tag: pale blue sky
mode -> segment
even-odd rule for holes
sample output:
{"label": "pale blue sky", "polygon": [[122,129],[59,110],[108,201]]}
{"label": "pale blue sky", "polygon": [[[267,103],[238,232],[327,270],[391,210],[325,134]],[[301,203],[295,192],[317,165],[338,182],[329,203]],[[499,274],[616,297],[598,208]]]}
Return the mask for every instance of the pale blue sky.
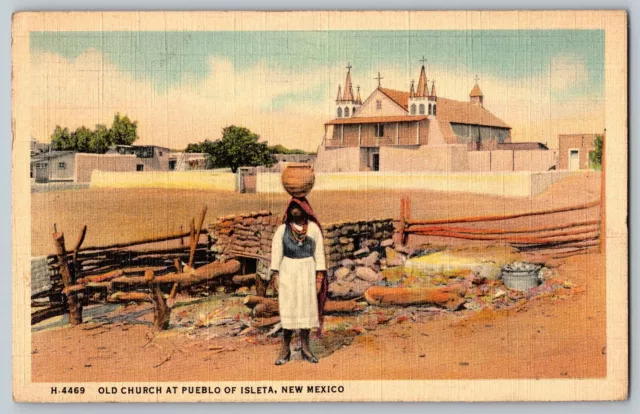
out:
{"label": "pale blue sky", "polygon": [[[95,115],[74,118],[79,111],[69,114],[54,107],[67,98],[77,111],[90,99],[80,98],[85,92],[70,91],[76,98],[54,94],[64,89],[70,77],[79,77],[77,70],[110,70],[126,76],[121,96],[142,88],[128,83],[139,83],[154,94],[145,96],[145,100],[179,99],[190,89],[198,90],[199,96],[214,101],[230,100],[225,106],[205,115],[193,107],[181,117],[192,123],[179,130],[190,129],[191,140],[213,138],[223,123],[249,123],[272,142],[293,145],[284,134],[293,129],[297,134],[314,137],[309,142],[299,146],[313,147],[321,137],[323,124],[332,114],[332,104],[338,83],[343,83],[346,63],[351,62],[354,85],[361,85],[363,100],[376,86],[375,73],[382,70],[383,86],[407,90],[411,79],[417,78],[421,58],[425,56],[428,75],[435,74],[439,94],[451,98],[464,100],[473,84],[473,76],[478,73],[483,91],[487,108],[513,126],[515,138],[547,142],[558,133],[574,132],[560,127],[555,117],[563,117],[565,124],[571,125],[580,114],[597,111],[604,102],[604,32],[599,30],[489,31],[448,30],[444,31],[290,31],[244,32],[32,32],[30,39],[33,64],[49,67],[51,56],[57,56],[63,61],[54,78],[51,74],[35,79],[51,97],[33,111],[40,112],[45,105],[48,111],[34,133],[39,138],[57,124],[92,123]],[[234,115],[233,108],[251,99],[258,87],[260,97],[249,110],[260,112],[261,124]],[[79,69],[72,66],[84,57],[100,55],[95,67],[87,69],[85,61]],[[157,128],[143,137],[145,142],[155,142],[169,133]],[[295,115],[299,119],[287,130],[275,127],[288,122],[287,118],[276,118],[277,113]],[[109,104],[115,110],[136,113],[144,103],[135,103],[123,108]],[[233,82],[235,87],[221,95],[219,82],[224,78],[225,83]],[[249,92],[240,90],[251,80],[255,82]],[[204,122],[214,123],[218,114],[220,124],[211,129]],[[142,113],[138,116],[143,124],[147,115]],[[87,115],[96,104],[92,101],[87,110]],[[111,91],[120,87],[116,84],[109,87]],[[546,129],[538,132],[539,123]],[[541,114],[529,112],[532,107]]]}

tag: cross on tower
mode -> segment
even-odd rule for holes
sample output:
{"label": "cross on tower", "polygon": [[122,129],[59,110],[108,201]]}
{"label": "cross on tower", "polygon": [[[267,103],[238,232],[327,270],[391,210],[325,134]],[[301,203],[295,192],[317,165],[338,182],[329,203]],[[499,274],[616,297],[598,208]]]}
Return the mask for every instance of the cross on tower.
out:
{"label": "cross on tower", "polygon": [[478,75],[476,74],[474,78],[476,84],[478,84],[479,79],[480,79]]}
{"label": "cross on tower", "polygon": [[423,54],[422,59],[418,60],[424,65],[427,61],[427,60],[424,56]]}
{"label": "cross on tower", "polygon": [[384,78],[380,76],[380,72],[378,72],[378,76],[375,78],[373,78],[378,80],[378,87],[381,87],[381,80],[384,79]]}
{"label": "cross on tower", "polygon": [[349,61],[346,67],[348,70],[349,72],[352,67],[350,64],[351,63]]}

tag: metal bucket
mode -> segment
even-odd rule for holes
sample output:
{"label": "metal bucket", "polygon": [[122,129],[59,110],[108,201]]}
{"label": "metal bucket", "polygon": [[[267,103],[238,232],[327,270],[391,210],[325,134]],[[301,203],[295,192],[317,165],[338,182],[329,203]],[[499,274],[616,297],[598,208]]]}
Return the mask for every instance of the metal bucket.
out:
{"label": "metal bucket", "polygon": [[516,262],[505,265],[502,269],[501,276],[506,287],[513,290],[524,291],[536,287],[540,284],[539,272],[542,266],[538,264],[523,262]]}

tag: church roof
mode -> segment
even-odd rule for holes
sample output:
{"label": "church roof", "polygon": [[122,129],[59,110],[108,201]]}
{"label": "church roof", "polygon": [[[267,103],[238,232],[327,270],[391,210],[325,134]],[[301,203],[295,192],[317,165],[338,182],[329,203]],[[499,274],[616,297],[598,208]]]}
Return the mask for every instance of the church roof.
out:
{"label": "church roof", "polygon": [[469,96],[472,97],[479,97],[483,96],[483,94],[478,85],[479,84],[475,84],[471,91]]}
{"label": "church roof", "polygon": [[[454,123],[490,126],[504,128],[510,128],[510,126],[483,107],[467,102],[439,97],[437,99],[437,115],[439,119],[447,122]],[[378,89],[404,109],[408,110],[409,93],[407,92],[384,88]],[[357,120],[362,118],[353,118]]]}
{"label": "church roof", "polygon": [[350,73],[349,69],[346,76],[344,92],[343,96],[343,100],[348,101],[352,101],[354,100],[352,84]]}
{"label": "church roof", "polygon": [[428,82],[426,78],[425,66],[423,65],[422,65],[418,83],[416,92],[416,96],[421,97],[429,96],[428,95]]}
{"label": "church roof", "polygon": [[413,116],[387,116],[365,117],[356,117],[336,119],[326,123],[326,125],[353,124],[376,123],[385,123],[404,122],[419,121],[427,119],[427,115]]}
{"label": "church roof", "polygon": [[380,87],[379,90],[403,108],[403,109],[408,110],[408,105],[409,93],[407,92],[401,91],[385,88]]}
{"label": "church roof", "polygon": [[490,126],[502,128],[511,128],[510,126],[483,107],[472,103],[443,98],[439,97],[437,101],[437,115],[440,119],[445,120],[451,123],[470,124],[477,125]]}

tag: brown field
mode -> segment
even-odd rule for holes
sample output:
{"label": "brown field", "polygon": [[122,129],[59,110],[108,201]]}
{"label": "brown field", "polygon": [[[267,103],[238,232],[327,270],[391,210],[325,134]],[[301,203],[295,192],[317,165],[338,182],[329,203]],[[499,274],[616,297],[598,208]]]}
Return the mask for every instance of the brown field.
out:
{"label": "brown field", "polygon": [[[357,336],[353,343],[321,359],[317,366],[296,360],[279,368],[272,365],[278,348],[277,343],[255,344],[239,339],[211,339],[211,344],[233,347],[233,352],[210,353],[188,350],[188,336],[169,332],[157,335],[152,346],[148,346],[150,327],[146,325],[116,325],[109,329],[85,330],[82,326],[57,328],[35,332],[32,337],[32,375],[35,382],[86,381],[254,380],[307,379],[311,380],[386,379],[561,378],[603,377],[606,373],[606,323],[604,258],[598,252],[553,261],[560,274],[576,286],[572,294],[534,299],[517,308],[467,314],[463,316],[450,315],[430,321],[394,324]],[[81,190],[32,194],[33,256],[51,252],[51,230],[54,222],[73,241],[82,224],[88,224],[87,244],[101,244],[174,231],[198,213],[202,204],[207,204],[210,212],[207,222],[220,215],[266,209],[279,213],[288,198],[284,196],[186,191],[144,190]],[[534,199],[425,192],[412,192],[412,217],[435,218],[519,212],[584,203],[599,198],[599,175],[561,181]],[[399,197],[407,193],[390,192],[337,192],[313,194],[310,200],[323,222],[380,217],[398,217]],[[597,216],[598,208],[552,216],[558,222]],[[551,218],[510,220],[518,227],[548,223]],[[440,239],[439,243],[452,243],[450,239]],[[411,243],[422,242],[416,237]]]}
{"label": "brown field", "polygon": [[[204,203],[208,206],[207,224],[223,215],[263,210],[269,210],[278,215],[284,208],[289,196],[282,194],[242,194],[220,191],[198,191],[151,189],[88,189],[83,190],[46,192],[32,194],[32,257],[54,252],[51,236],[54,224],[65,233],[66,240],[75,240],[82,226],[86,224],[88,228],[84,245],[102,245],[114,242],[128,241],[155,235],[177,232],[182,225],[187,230],[190,219],[198,216]],[[394,191],[348,192],[323,192],[311,193],[309,200],[322,223],[329,223],[338,221],[398,217],[400,197],[411,195],[413,217],[423,219],[506,213],[552,208],[589,202],[598,198],[600,191],[599,173],[586,177],[575,177],[557,183],[547,191],[535,198],[510,198],[472,194],[417,191],[411,193]],[[510,221],[508,225],[522,226],[539,225],[534,217]],[[554,219],[581,219],[580,213],[573,212],[563,215],[555,215]],[[597,208],[588,213],[593,214]]]}

